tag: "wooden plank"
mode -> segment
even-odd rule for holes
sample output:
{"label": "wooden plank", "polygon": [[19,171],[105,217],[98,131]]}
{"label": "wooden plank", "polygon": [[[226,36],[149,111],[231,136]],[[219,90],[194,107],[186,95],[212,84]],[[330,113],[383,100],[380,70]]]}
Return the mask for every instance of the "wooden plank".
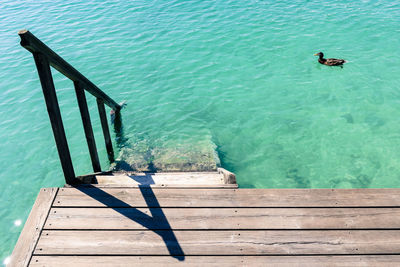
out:
{"label": "wooden plank", "polygon": [[78,81],[74,81],[74,85],[78,104],[81,116],[83,126],[86,139],[91,160],[92,166],[94,172],[101,172],[101,168],[100,163],[98,156],[95,140],[92,127],[90,116],[88,108],[84,89]]}
{"label": "wooden plank", "polygon": [[48,60],[44,55],[35,53],[33,53],[34,58],[38,72],[47,109],[51,124],[60,160],[65,177],[66,183],[71,184],[75,182],[75,175],[70,154],[62,120],[53,80]]}
{"label": "wooden plank", "polygon": [[[222,189],[237,189],[239,185],[235,184],[214,184],[210,185],[210,184],[206,185],[198,184],[194,185],[186,184],[149,184],[151,185],[146,185],[146,187],[162,189],[162,188],[167,189]],[[79,185],[79,187],[112,188],[138,188],[144,186],[140,184],[136,184],[130,183],[132,184],[83,184]],[[66,185],[66,187],[74,187],[76,186],[72,186]]]}
{"label": "wooden plank", "polygon": [[225,184],[224,178],[223,174],[217,173],[193,174],[189,173],[176,175],[166,173],[155,175],[151,174],[137,175],[112,175],[114,176],[106,175],[97,175],[96,177],[98,184],[140,184],[144,185],[157,184],[177,184],[204,185],[221,184]]}
{"label": "wooden plank", "polygon": [[118,104],[101,90],[94,84],[78,71],[62,58],[46,45],[42,42],[35,36],[27,30],[22,30],[18,33],[21,39],[21,46],[22,46],[34,54],[37,53],[41,53],[49,61],[51,66],[67,77],[73,81],[79,81],[83,83],[86,90],[97,98],[101,99],[110,107],[115,110],[120,110],[121,106]]}
{"label": "wooden plank", "polygon": [[217,171],[193,171],[169,172],[124,172],[126,171],[121,172],[117,171],[112,173],[112,175],[117,176],[125,175],[142,176],[148,174],[152,175],[153,176],[165,176],[170,175],[177,176],[181,175],[184,176],[189,174],[192,175],[211,175],[221,173]]}
{"label": "wooden plank", "polygon": [[[233,208],[166,208],[162,209],[156,208],[152,209],[154,215],[149,217],[152,213],[146,208],[58,208],[52,208],[45,225],[45,229],[120,229],[125,230],[132,229],[138,230],[146,229],[150,226],[153,229],[251,229],[386,229],[400,229],[400,208],[282,208],[253,208],[247,209],[241,208],[237,209]],[[162,224],[166,219],[170,225]]]}
{"label": "wooden plank", "polygon": [[289,257],[273,256],[185,256],[184,261],[179,261],[170,256],[33,256],[30,266],[51,267],[69,267],[72,265],[75,267],[82,267],[91,266],[106,267],[111,266],[116,267],[139,266],[210,266],[214,267],[237,266],[267,266],[282,267],[286,266],[297,267],[314,267],[327,266],[348,267],[369,266],[373,267],[378,266],[386,266],[395,267],[400,266],[400,255],[363,255],[359,256],[293,256]]}
{"label": "wooden plank", "polygon": [[98,110],[104,138],[108,157],[110,163],[114,162],[114,153],[111,139],[108,124],[107,117],[104,104],[104,101],[98,98],[96,100],[97,102]]}
{"label": "wooden plank", "polygon": [[28,266],[32,254],[35,246],[38,240],[53,201],[56,195],[58,188],[42,188],[39,193],[33,206],[29,216],[20,235],[16,245],[14,248],[9,265],[7,266]]}
{"label": "wooden plank", "polygon": [[223,168],[219,168],[217,169],[219,173],[221,173],[224,177],[225,183],[228,184],[234,184],[238,183],[236,181],[236,175],[234,173],[230,172]]}
{"label": "wooden plank", "polygon": [[44,230],[36,247],[34,254],[41,255],[49,254],[54,255],[154,255],[172,255],[176,256],[189,255],[313,255],[318,254],[322,255],[359,254],[400,254],[400,230],[339,230],[323,231],[317,230],[311,231],[307,230],[293,231],[289,230],[279,231],[254,230],[250,231],[184,231],[174,230],[173,232],[160,230],[156,232],[152,231],[54,231]]}
{"label": "wooden plank", "polygon": [[145,188],[140,189],[130,188],[80,188],[62,188],[58,194],[54,205],[60,207],[64,206],[105,207],[127,207],[131,206],[136,207],[400,207],[400,189],[225,189],[223,193],[218,189],[193,189],[189,190],[175,189],[160,189],[154,188],[150,190]]}

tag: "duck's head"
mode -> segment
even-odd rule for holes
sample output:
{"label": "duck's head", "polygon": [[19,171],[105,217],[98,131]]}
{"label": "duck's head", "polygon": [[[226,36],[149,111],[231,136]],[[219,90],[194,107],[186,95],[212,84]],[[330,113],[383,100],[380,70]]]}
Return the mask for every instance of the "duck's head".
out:
{"label": "duck's head", "polygon": [[321,58],[325,57],[323,56],[325,55],[321,52],[314,54],[314,56],[319,56]]}

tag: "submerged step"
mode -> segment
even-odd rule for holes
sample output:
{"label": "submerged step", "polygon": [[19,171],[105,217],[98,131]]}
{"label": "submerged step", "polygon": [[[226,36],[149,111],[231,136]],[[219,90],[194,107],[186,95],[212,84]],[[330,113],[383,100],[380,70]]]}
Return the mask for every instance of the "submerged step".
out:
{"label": "submerged step", "polygon": [[175,141],[171,143],[154,146],[147,141],[136,141],[130,140],[124,144],[115,163],[112,167],[114,171],[131,171],[154,172],[173,172],[216,171],[220,163],[219,157],[216,151],[216,145],[209,139],[197,141],[187,141],[183,143],[180,141]]}

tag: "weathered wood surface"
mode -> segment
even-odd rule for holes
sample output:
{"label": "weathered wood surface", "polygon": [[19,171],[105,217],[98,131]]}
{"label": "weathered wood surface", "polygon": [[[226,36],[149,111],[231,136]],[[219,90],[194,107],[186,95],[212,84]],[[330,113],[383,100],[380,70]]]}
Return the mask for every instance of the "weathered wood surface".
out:
{"label": "weathered wood surface", "polygon": [[399,189],[379,189],[335,190],[267,189],[153,188],[149,187],[129,188],[98,188],[88,185],[75,188],[60,188],[48,214],[37,243],[30,246],[32,258],[30,262],[32,266],[170,266],[179,264],[187,266],[333,266],[397,266],[400,262],[400,212]]}
{"label": "weathered wood surface", "polygon": [[63,231],[45,230],[42,233],[34,253],[42,255],[49,254],[88,255],[180,255],[176,252],[181,248],[185,255],[308,255],[320,254],[325,255],[331,254],[335,255],[342,254],[400,254],[400,230],[345,230],[315,231],[305,230],[294,232],[289,230],[275,231],[261,230],[253,231],[237,230],[239,231],[225,230],[217,231],[213,230],[203,231],[186,231],[174,230],[174,234],[179,242],[175,242],[167,232],[160,229],[157,233],[152,231]]}
{"label": "weathered wood surface", "polygon": [[108,175],[97,175],[96,177],[98,184],[105,184],[109,185],[114,184],[140,184],[144,185],[159,184],[170,184],[168,185],[177,184],[200,185],[226,184],[225,183],[224,175],[217,172],[213,173],[193,173],[188,172],[181,174],[171,174],[167,173],[155,174],[131,175],[116,175],[112,176]]}
{"label": "weathered wood surface", "polygon": [[138,222],[146,221],[145,225],[152,225],[152,229],[166,229],[166,225],[161,223],[164,218],[169,222],[168,228],[177,229],[200,229],[204,230],[217,229],[388,229],[400,229],[400,208],[281,208],[173,208],[153,208],[154,215],[149,218],[152,213],[149,208],[117,208],[113,209],[107,208],[52,208],[44,228],[49,230],[56,229],[87,229],[140,230],[148,229]]}
{"label": "weathered wood surface", "polygon": [[126,176],[124,175],[133,176],[144,176],[148,175],[155,176],[187,176],[206,175],[210,175],[219,174],[224,175],[224,174],[218,170],[223,168],[219,168],[217,171],[192,171],[168,172],[143,172],[139,171],[129,172],[119,172],[121,171],[112,172],[111,176]]}
{"label": "weathered wood surface", "polygon": [[53,201],[56,195],[58,188],[45,188],[41,189],[33,206],[29,216],[25,224],[22,232],[20,236],[12,254],[10,262],[8,266],[28,266],[29,262],[35,246],[39,238],[40,233],[44,225]]}
{"label": "weathered wood surface", "polygon": [[[188,190],[172,189],[165,190],[155,188],[151,190],[130,188],[104,188],[100,190],[96,188],[82,188],[79,190],[75,188],[61,188],[56,198],[54,205],[58,207],[66,206],[73,207],[105,207],[105,202],[110,207],[127,207],[131,206],[136,207],[400,207],[400,189],[285,189],[225,189],[222,194],[219,189],[192,189]],[[157,203],[153,202],[155,196]]]}
{"label": "weathered wood surface", "polygon": [[[188,184],[151,184],[149,185],[145,185],[146,187],[162,189],[162,188],[167,189],[207,189],[237,189],[239,185],[235,184],[198,184],[194,185]],[[139,188],[144,186],[140,184],[129,183],[131,184],[83,184],[79,185],[80,187],[95,188]],[[70,188],[76,187],[73,185],[65,185],[65,187]]]}
{"label": "weathered wood surface", "polygon": [[236,181],[236,175],[234,173],[230,172],[227,170],[223,168],[219,168],[217,169],[219,173],[221,173],[224,177],[225,183],[228,184],[234,184],[238,183]]}
{"label": "weathered wood surface", "polygon": [[339,267],[364,267],[368,266],[372,267],[381,266],[395,267],[400,266],[400,255],[363,255],[359,256],[293,256],[289,257],[271,256],[186,256],[184,261],[179,261],[169,256],[146,257],[140,256],[33,256],[30,266],[45,267],[68,267],[72,266],[77,267],[97,266],[102,267],[153,266],[200,266],[225,267],[230,266],[234,267],[239,266],[250,266],[254,267],[263,266],[286,267],[286,266],[295,267],[318,267],[322,266]]}

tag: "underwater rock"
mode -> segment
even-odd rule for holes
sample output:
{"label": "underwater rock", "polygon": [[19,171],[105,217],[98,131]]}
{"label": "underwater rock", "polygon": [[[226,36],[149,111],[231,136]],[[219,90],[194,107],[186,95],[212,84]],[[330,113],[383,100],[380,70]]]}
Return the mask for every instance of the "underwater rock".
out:
{"label": "underwater rock", "polygon": [[378,128],[382,126],[386,123],[385,120],[379,117],[374,114],[370,114],[365,117],[364,122],[368,124],[371,128]]}
{"label": "underwater rock", "polygon": [[345,119],[347,123],[353,124],[354,122],[353,115],[352,117],[351,113],[348,113],[341,116],[341,117]]}
{"label": "underwater rock", "polygon": [[286,177],[292,179],[296,183],[296,187],[299,188],[311,188],[311,183],[309,179],[305,177],[300,176],[298,173],[299,173],[298,169],[294,168],[288,170],[287,173]]}

